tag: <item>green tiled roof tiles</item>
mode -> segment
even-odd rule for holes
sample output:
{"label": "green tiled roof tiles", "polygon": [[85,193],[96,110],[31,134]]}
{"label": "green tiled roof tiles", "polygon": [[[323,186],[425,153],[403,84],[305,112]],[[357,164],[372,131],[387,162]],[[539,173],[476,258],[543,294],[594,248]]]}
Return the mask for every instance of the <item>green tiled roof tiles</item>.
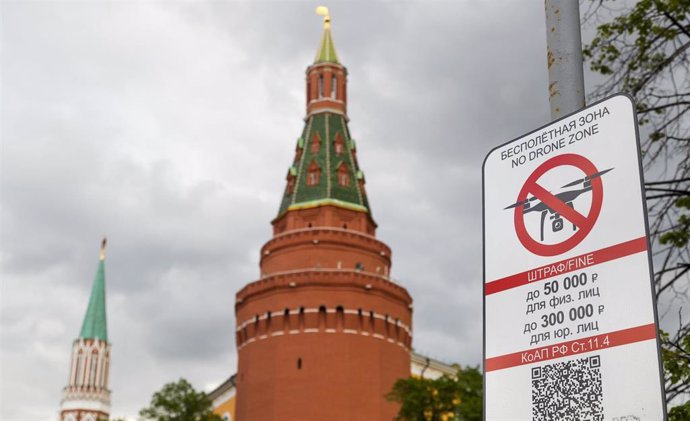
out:
{"label": "green tiled roof tiles", "polygon": [[[293,194],[288,194],[287,187],[280,207],[279,215],[286,211],[291,205],[325,202],[323,203],[347,203],[368,209],[368,202],[365,194],[361,189],[357,181],[361,173],[351,152],[354,142],[350,139],[346,121],[344,116],[332,113],[318,113],[309,117],[301,138],[303,147],[301,157],[289,171],[297,177]],[[320,168],[319,182],[311,187],[307,185],[307,174],[312,161]],[[343,163],[347,167],[349,175],[349,181],[347,186],[343,186],[338,183],[338,170]],[[350,147],[336,154],[335,140],[338,135]],[[320,140],[318,151],[312,153],[312,140],[316,132]]]}

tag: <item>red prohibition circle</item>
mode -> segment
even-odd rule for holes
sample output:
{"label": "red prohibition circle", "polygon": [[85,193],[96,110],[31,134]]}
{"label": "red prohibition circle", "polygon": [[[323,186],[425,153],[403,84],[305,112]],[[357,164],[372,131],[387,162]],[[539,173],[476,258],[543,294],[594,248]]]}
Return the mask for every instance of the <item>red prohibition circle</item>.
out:
{"label": "red prohibition circle", "polygon": [[578,230],[569,238],[559,243],[553,244],[543,244],[533,239],[525,228],[524,216],[521,205],[516,207],[514,213],[514,223],[518,238],[524,247],[533,253],[542,256],[554,256],[567,252],[584,240],[593,227],[600,213],[603,200],[603,189],[601,178],[597,177],[590,180],[591,184],[592,199],[589,211],[586,216],[580,214],[553,195],[537,184],[538,179],[551,169],[561,166],[573,166],[584,172],[585,176],[597,173],[597,169],[592,162],[580,155],[574,154],[564,154],[551,158],[543,163],[528,177],[519,193],[517,200],[519,202],[527,199],[527,195],[531,194],[558,212],[565,218],[578,226]]}

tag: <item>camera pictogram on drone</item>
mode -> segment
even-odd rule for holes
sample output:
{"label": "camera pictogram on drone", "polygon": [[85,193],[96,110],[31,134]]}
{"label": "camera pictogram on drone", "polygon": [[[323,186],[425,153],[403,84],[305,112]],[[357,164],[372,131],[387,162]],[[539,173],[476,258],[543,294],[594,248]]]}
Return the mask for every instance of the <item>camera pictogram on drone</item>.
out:
{"label": "camera pictogram on drone", "polygon": [[[614,168],[599,171],[593,163],[581,155],[573,154],[563,154],[550,159],[543,163],[528,177],[518,195],[517,201],[503,209],[514,209],[514,222],[517,235],[523,246],[533,253],[542,256],[555,256],[566,252],[576,246],[589,234],[600,213],[603,200],[603,189],[601,177]],[[540,185],[537,181],[548,172],[562,166],[573,166],[584,173],[584,177],[565,184],[561,188],[566,190],[553,194]],[[550,222],[550,230],[554,233],[562,231],[566,226],[566,219],[572,227],[573,235],[556,244],[545,244],[545,228],[547,224],[547,216]],[[538,240],[534,239],[527,230],[525,223],[525,215],[540,215],[540,231]],[[584,214],[575,209],[575,201],[584,194],[591,194],[591,202],[588,213]]]}

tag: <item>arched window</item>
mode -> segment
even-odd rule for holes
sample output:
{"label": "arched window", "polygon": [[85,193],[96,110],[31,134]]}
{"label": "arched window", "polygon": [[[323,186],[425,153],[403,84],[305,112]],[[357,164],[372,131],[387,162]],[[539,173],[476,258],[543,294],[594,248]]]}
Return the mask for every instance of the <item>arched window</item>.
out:
{"label": "arched window", "polygon": [[91,386],[95,386],[96,381],[96,377],[98,365],[98,353],[95,349],[92,353],[91,358],[89,380],[88,384]]}
{"label": "arched window", "polygon": [[316,162],[312,160],[307,170],[307,178],[306,182],[307,186],[314,186],[319,184],[320,173],[320,169]]}
{"label": "arched window", "polygon": [[349,186],[350,176],[348,168],[345,162],[343,161],[338,165],[337,169],[337,173],[338,185],[345,187]]}
{"label": "arched window", "polygon": [[79,352],[79,353],[76,372],[77,372],[77,377],[76,382],[77,386],[81,386],[83,383],[84,372],[85,366],[84,368],[85,362],[85,357],[82,351]]}
{"label": "arched window", "polygon": [[308,176],[307,185],[312,186],[318,184],[318,172],[314,171],[308,173]]}
{"label": "arched window", "polygon": [[324,80],[323,75],[319,75],[318,82],[318,97],[321,98],[323,97],[324,91]]}
{"label": "arched window", "polygon": [[332,75],[331,80],[331,86],[330,97],[334,99],[336,98],[337,94],[337,79],[336,75]]}
{"label": "arched window", "polygon": [[334,148],[337,155],[343,154],[344,150],[344,142],[340,133],[337,133],[334,140]]}

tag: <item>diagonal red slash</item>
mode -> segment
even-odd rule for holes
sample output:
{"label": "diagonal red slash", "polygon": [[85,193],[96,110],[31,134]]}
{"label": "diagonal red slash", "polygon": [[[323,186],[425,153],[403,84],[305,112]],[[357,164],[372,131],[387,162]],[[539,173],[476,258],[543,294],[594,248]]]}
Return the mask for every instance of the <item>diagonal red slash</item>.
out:
{"label": "diagonal red slash", "polygon": [[551,209],[558,213],[580,228],[581,228],[587,224],[587,218],[578,212],[573,208],[567,205],[557,197],[546,190],[537,183],[532,183],[527,186],[529,192],[543,202]]}
{"label": "diagonal red slash", "polygon": [[524,219],[525,215],[524,209],[519,206],[514,206],[514,223],[517,236],[522,245],[532,253],[542,256],[554,256],[562,254],[579,244],[591,231],[600,213],[603,201],[603,188],[600,177],[591,180],[592,201],[586,217],[576,211],[556,196],[551,194],[538,184],[538,180],[551,169],[562,166],[572,166],[577,168],[585,174],[593,174],[598,171],[595,165],[583,156],[575,154],[562,154],[549,159],[538,166],[528,177],[518,195],[518,202],[525,201],[530,193],[537,198],[553,212],[557,213],[580,228],[570,238],[555,244],[543,244],[533,239],[527,231]]}

